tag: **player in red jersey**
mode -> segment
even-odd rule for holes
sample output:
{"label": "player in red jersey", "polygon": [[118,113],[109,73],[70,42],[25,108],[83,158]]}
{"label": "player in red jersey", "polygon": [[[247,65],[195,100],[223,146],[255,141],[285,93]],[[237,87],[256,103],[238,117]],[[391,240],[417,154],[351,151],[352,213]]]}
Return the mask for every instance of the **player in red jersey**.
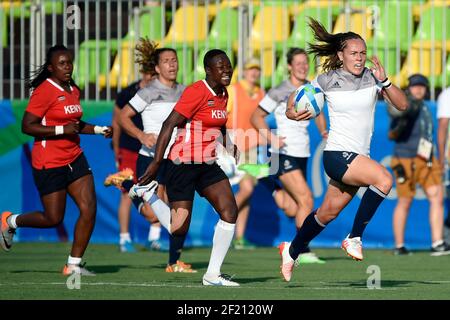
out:
{"label": "player in red jersey", "polygon": [[1,232],[0,243],[6,251],[10,250],[15,229],[19,227],[46,228],[54,227],[61,223],[64,217],[67,194],[71,196],[80,210],[80,215],[76,224],[72,248],[66,265],[63,270],[63,274],[68,275],[75,273],[86,275],[95,275],[81,265],[82,257],[87,247],[94,226],[96,214],[96,197],[91,169],[80,147],[80,141],[79,134],[101,134],[107,138],[112,137],[112,128],[91,125],[81,120],[83,112],[80,102],[80,91],[72,79],[73,63],[72,55],[65,46],[57,45],[50,48],[46,55],[46,62],[37,71],[34,77],[29,82],[29,86],[33,91],[22,120],[22,131],[26,134],[33,136],[35,140],[32,152],[32,167],[34,179],[44,208],[44,212],[38,211],[17,215],[7,211],[1,214]]}
{"label": "player in red jersey", "polygon": [[231,280],[229,276],[221,274],[221,266],[232,241],[234,233],[237,214],[237,207],[228,178],[216,162],[216,147],[219,140],[236,159],[239,153],[236,147],[226,135],[227,109],[228,94],[225,87],[229,85],[233,71],[230,61],[225,52],[216,48],[207,52],[204,58],[204,65],[207,79],[196,82],[186,88],[173,110],[164,122],[157,141],[155,156],[145,173],[140,179],[140,184],[133,187],[130,191],[131,195],[141,196],[149,202],[153,201],[149,193],[154,192],[156,184],[154,180],[174,128],[178,127],[176,140],[170,150],[167,166],[166,188],[171,208],[171,212],[167,210],[165,217],[160,217],[161,213],[158,209],[155,212],[162,224],[173,234],[187,234],[191,218],[195,190],[208,200],[219,214],[220,218],[215,229],[212,250],[207,272],[203,277],[203,284],[217,286],[239,286],[239,284]]}

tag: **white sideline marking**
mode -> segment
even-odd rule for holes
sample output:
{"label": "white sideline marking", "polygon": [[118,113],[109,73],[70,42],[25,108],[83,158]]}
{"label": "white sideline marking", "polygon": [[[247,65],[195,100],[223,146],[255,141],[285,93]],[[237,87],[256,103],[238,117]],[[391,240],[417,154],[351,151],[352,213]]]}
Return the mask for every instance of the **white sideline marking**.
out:
{"label": "white sideline marking", "polygon": [[[206,287],[200,284],[199,285],[193,284],[186,284],[182,285],[166,283],[128,283],[106,282],[83,282],[81,286],[116,286],[139,287],[157,287],[190,288],[201,288]],[[273,287],[247,286],[244,284],[239,287],[233,287],[236,289],[245,289],[280,290],[306,289],[311,290],[369,290],[364,287],[356,288],[348,286],[349,287],[299,287],[295,288],[287,286],[283,287]],[[26,285],[35,286],[55,285],[60,286],[66,286],[66,282],[49,282],[45,283],[31,282],[21,282],[19,283],[0,283],[0,286],[22,286]],[[390,291],[399,290],[404,290],[409,288],[404,287],[400,288],[382,288],[378,290]],[[450,281],[426,281],[432,283],[450,283]],[[323,282],[319,284],[324,284]]]}

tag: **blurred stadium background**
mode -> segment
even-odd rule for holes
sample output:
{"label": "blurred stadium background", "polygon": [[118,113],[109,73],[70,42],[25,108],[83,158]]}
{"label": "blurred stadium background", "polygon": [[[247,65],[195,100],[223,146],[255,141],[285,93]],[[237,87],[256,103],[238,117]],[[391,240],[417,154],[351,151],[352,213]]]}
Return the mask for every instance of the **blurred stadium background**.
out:
{"label": "blurred stadium background", "polygon": [[[368,56],[375,54],[380,57],[392,81],[404,88],[409,75],[420,72],[430,79],[430,108],[435,113],[435,100],[441,89],[450,85],[450,0],[278,0],[274,1],[252,0],[135,1],[129,0],[95,1],[86,0],[74,1],[13,1],[1,0],[0,8],[0,183],[3,187],[0,197],[0,209],[21,212],[42,208],[31,174],[30,159],[31,138],[21,134],[20,123],[29,94],[23,80],[43,61],[47,48],[61,42],[75,53],[74,79],[82,90],[83,106],[86,120],[101,124],[110,124],[113,101],[120,90],[139,77],[138,69],[134,62],[133,48],[140,37],[147,36],[161,45],[177,48],[180,63],[179,82],[189,84],[204,77],[202,61],[204,53],[210,48],[221,48],[228,53],[235,68],[233,82],[241,77],[244,63],[249,58],[259,58],[262,68],[261,85],[267,89],[287,78],[285,54],[290,46],[306,47],[313,39],[306,22],[306,16],[315,17],[334,33],[351,30],[360,34],[367,40]],[[98,218],[92,242],[113,243],[118,242],[117,206],[119,202],[119,191],[104,188],[102,183],[106,175],[115,171],[113,152],[108,142],[96,137],[82,136],[82,144],[94,173],[98,199]],[[247,235],[248,239],[260,245],[273,245],[294,235],[295,224],[274,206],[269,190],[259,185],[253,197]],[[393,243],[391,219],[396,197],[395,188],[368,228],[365,242],[368,247],[391,247]],[[430,241],[427,204],[422,193],[418,192],[406,230],[406,243],[413,248],[428,248]],[[193,246],[210,245],[217,216],[212,208],[199,197],[195,204],[192,224],[187,243]],[[19,229],[18,241],[51,241],[70,240],[77,213],[75,205],[69,201],[64,225],[57,229],[45,230]],[[377,109],[371,156],[388,166],[392,144],[387,139],[388,118],[384,103],[380,102]],[[326,182],[321,163],[321,151],[320,136],[311,125],[311,151],[316,150],[309,163],[308,179],[313,189],[316,207],[321,202]],[[332,225],[312,243],[316,246],[336,246],[347,233],[359,202],[355,199]],[[146,238],[148,225],[136,212],[132,218],[131,234],[136,242],[143,242]],[[320,71],[320,61],[311,60],[310,79]]]}

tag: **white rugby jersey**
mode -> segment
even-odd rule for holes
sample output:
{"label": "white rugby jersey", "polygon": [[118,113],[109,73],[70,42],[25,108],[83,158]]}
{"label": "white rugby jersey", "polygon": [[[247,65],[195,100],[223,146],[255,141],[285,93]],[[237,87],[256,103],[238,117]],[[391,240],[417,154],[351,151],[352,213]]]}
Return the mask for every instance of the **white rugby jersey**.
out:
{"label": "white rugby jersey", "polygon": [[443,90],[439,96],[437,100],[437,117],[438,119],[445,118],[450,118],[450,87],[448,88]]}
{"label": "white rugby jersey", "polygon": [[[143,124],[144,132],[147,133],[159,134],[163,123],[172,111],[175,105],[185,88],[185,86],[181,84],[177,84],[172,88],[166,86],[156,79],[145,87],[139,90],[133,98],[129,102],[129,104],[136,112],[141,114]],[[139,154],[150,157],[154,157],[156,144],[151,149],[142,144]],[[175,140],[176,132],[176,128],[175,128],[170,141],[163,157],[166,159],[171,146]]]}
{"label": "white rugby jersey", "polygon": [[285,80],[279,85],[271,89],[260,102],[259,105],[262,109],[269,113],[275,112],[274,113],[277,126],[276,134],[281,137],[285,137],[285,145],[279,150],[274,151],[282,154],[297,157],[310,157],[310,141],[307,129],[310,121],[297,121],[288,119],[285,113],[288,99],[291,93],[297,89],[289,80]]}
{"label": "white rugby jersey", "polygon": [[334,70],[318,75],[311,83],[315,86],[319,87],[324,93],[328,106],[330,127],[329,134],[324,151],[349,151],[368,156],[370,155],[370,145],[374,127],[374,116],[378,93],[382,90],[376,79],[368,68],[364,69],[360,76],[356,76],[342,69]]}

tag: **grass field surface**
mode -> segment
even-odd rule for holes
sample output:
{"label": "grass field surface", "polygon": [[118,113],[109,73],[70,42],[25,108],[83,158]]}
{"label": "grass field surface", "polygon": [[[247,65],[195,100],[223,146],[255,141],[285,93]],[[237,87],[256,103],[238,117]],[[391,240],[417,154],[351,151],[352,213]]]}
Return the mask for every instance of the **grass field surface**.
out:
{"label": "grass field surface", "polygon": [[[202,275],[206,270],[211,248],[188,248],[183,252],[182,260],[192,264],[199,272],[194,274],[166,273],[164,269],[167,261],[168,253],[142,251],[133,254],[119,253],[116,245],[90,245],[84,259],[89,269],[97,273],[96,277],[81,277],[80,289],[68,289],[65,277],[60,273],[70,250],[70,243],[15,243],[11,252],[0,252],[0,300],[19,299],[123,299],[138,300],[142,299],[155,300],[293,300],[316,299],[367,299],[371,300],[390,299],[410,300],[415,299],[450,299],[450,256],[431,257],[427,251],[415,252],[410,256],[394,256],[390,250],[365,250],[365,259],[361,262],[350,260],[341,249],[314,249],[319,256],[326,260],[325,264],[301,265],[295,269],[291,282],[287,283],[283,281],[279,273],[280,261],[277,248],[258,248],[254,250],[241,251],[230,249],[221,272],[235,275],[233,279],[242,285],[236,288],[204,287],[201,283]],[[374,275],[372,270],[378,270],[380,277],[380,289],[369,289],[366,283],[375,284],[368,278]]]}

